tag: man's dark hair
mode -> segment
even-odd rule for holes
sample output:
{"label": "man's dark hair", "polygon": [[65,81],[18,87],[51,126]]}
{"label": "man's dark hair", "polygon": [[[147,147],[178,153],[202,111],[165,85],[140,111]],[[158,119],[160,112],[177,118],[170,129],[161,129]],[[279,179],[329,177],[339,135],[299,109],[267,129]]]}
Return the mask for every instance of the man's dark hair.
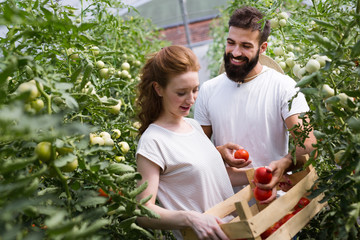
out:
{"label": "man's dark hair", "polygon": [[230,28],[232,26],[245,29],[250,29],[253,31],[259,30],[260,32],[259,44],[261,44],[266,41],[270,33],[270,22],[271,21],[267,20],[266,21],[263,28],[262,29],[263,23],[263,15],[257,8],[246,6],[243,7],[236,10],[235,10],[230,19],[228,23]]}

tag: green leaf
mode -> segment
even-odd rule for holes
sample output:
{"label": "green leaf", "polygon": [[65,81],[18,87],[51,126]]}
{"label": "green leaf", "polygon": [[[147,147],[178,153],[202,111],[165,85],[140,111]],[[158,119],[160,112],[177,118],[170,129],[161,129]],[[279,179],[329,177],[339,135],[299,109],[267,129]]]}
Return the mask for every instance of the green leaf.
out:
{"label": "green leaf", "polygon": [[347,121],[348,126],[355,132],[359,133],[360,131],[360,119],[356,117],[350,117]]}
{"label": "green leaf", "polygon": [[134,168],[128,165],[120,163],[112,163],[108,166],[107,170],[108,168],[109,173],[120,174],[122,174],[128,172],[134,172],[135,170]]}
{"label": "green leaf", "polygon": [[71,81],[74,83],[75,83],[78,77],[82,71],[83,69],[81,65],[76,71],[75,70],[71,77]]}
{"label": "green leaf", "polygon": [[360,54],[360,40],[356,41],[358,42],[353,46],[351,53],[351,57],[354,58],[359,56]]}
{"label": "green leaf", "polygon": [[58,211],[56,212],[49,218],[45,221],[45,224],[50,228],[55,227],[61,224],[64,220],[64,219],[66,216],[67,215],[65,211]]}
{"label": "green leaf", "polygon": [[319,90],[316,88],[301,88],[300,91],[301,92],[305,94],[306,95],[317,95]]}
{"label": "green leaf", "polygon": [[151,218],[159,219],[160,217],[161,216],[149,208],[145,206],[141,205],[139,207],[141,211],[141,213],[146,215],[147,216]]}
{"label": "green leaf", "polygon": [[311,74],[303,77],[295,86],[296,87],[302,88],[303,87],[309,84],[318,76],[318,72],[315,72]]}
{"label": "green leaf", "polygon": [[345,227],[348,232],[349,230],[353,228],[356,221],[359,216],[360,210],[360,203],[358,202],[359,203],[354,203],[350,205],[350,211],[348,212],[349,216],[347,219]]}
{"label": "green leaf", "polygon": [[155,239],[153,235],[152,237],[152,234],[143,228],[139,226],[136,223],[132,223],[130,227],[132,229],[140,231],[142,233],[150,239]]}
{"label": "green leaf", "polygon": [[315,22],[319,25],[325,27],[329,29],[334,29],[334,24],[328,23],[328,22],[317,19],[314,19]]}
{"label": "green leaf", "polygon": [[138,195],[146,189],[148,185],[148,181],[146,181],[138,187],[133,190],[130,193],[129,191],[129,196],[132,197],[134,197]]}

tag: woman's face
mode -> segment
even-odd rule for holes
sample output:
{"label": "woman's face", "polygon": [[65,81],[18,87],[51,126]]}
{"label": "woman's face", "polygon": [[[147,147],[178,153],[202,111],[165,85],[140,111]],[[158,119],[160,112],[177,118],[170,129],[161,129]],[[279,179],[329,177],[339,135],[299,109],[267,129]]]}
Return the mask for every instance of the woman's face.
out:
{"label": "woman's face", "polygon": [[168,84],[165,89],[158,86],[155,88],[160,96],[162,96],[163,106],[163,110],[162,114],[168,115],[172,117],[182,117],[186,116],[190,113],[190,109],[195,102],[198,94],[199,83],[198,76],[198,72],[190,71],[183,74],[175,76],[170,79]]}

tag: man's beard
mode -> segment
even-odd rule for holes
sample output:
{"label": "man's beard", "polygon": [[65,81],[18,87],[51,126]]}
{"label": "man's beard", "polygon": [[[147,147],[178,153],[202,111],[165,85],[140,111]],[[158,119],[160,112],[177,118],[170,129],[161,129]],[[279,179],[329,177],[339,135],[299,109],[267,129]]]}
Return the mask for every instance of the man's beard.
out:
{"label": "man's beard", "polygon": [[[229,54],[224,53],[224,57],[225,69],[227,75],[229,79],[235,82],[244,82],[244,80],[250,72],[256,65],[258,63],[260,50],[259,48],[256,55],[253,59],[249,60],[247,57],[241,56],[235,58],[232,54],[233,53],[227,53]],[[232,64],[230,60],[233,57],[234,59],[246,61],[245,62],[245,63],[240,66],[239,66]]]}

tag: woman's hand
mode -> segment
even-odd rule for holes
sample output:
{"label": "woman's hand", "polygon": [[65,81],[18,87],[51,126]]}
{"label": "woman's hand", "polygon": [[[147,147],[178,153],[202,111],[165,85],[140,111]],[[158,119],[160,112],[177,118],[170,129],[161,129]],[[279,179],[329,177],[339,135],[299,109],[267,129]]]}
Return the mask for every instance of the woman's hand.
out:
{"label": "woman's hand", "polygon": [[220,218],[210,215],[206,214],[202,214],[194,211],[189,211],[187,217],[188,215],[188,219],[190,226],[194,231],[199,239],[216,239],[227,240],[229,239],[222,230],[219,225],[220,224],[224,223]]}

